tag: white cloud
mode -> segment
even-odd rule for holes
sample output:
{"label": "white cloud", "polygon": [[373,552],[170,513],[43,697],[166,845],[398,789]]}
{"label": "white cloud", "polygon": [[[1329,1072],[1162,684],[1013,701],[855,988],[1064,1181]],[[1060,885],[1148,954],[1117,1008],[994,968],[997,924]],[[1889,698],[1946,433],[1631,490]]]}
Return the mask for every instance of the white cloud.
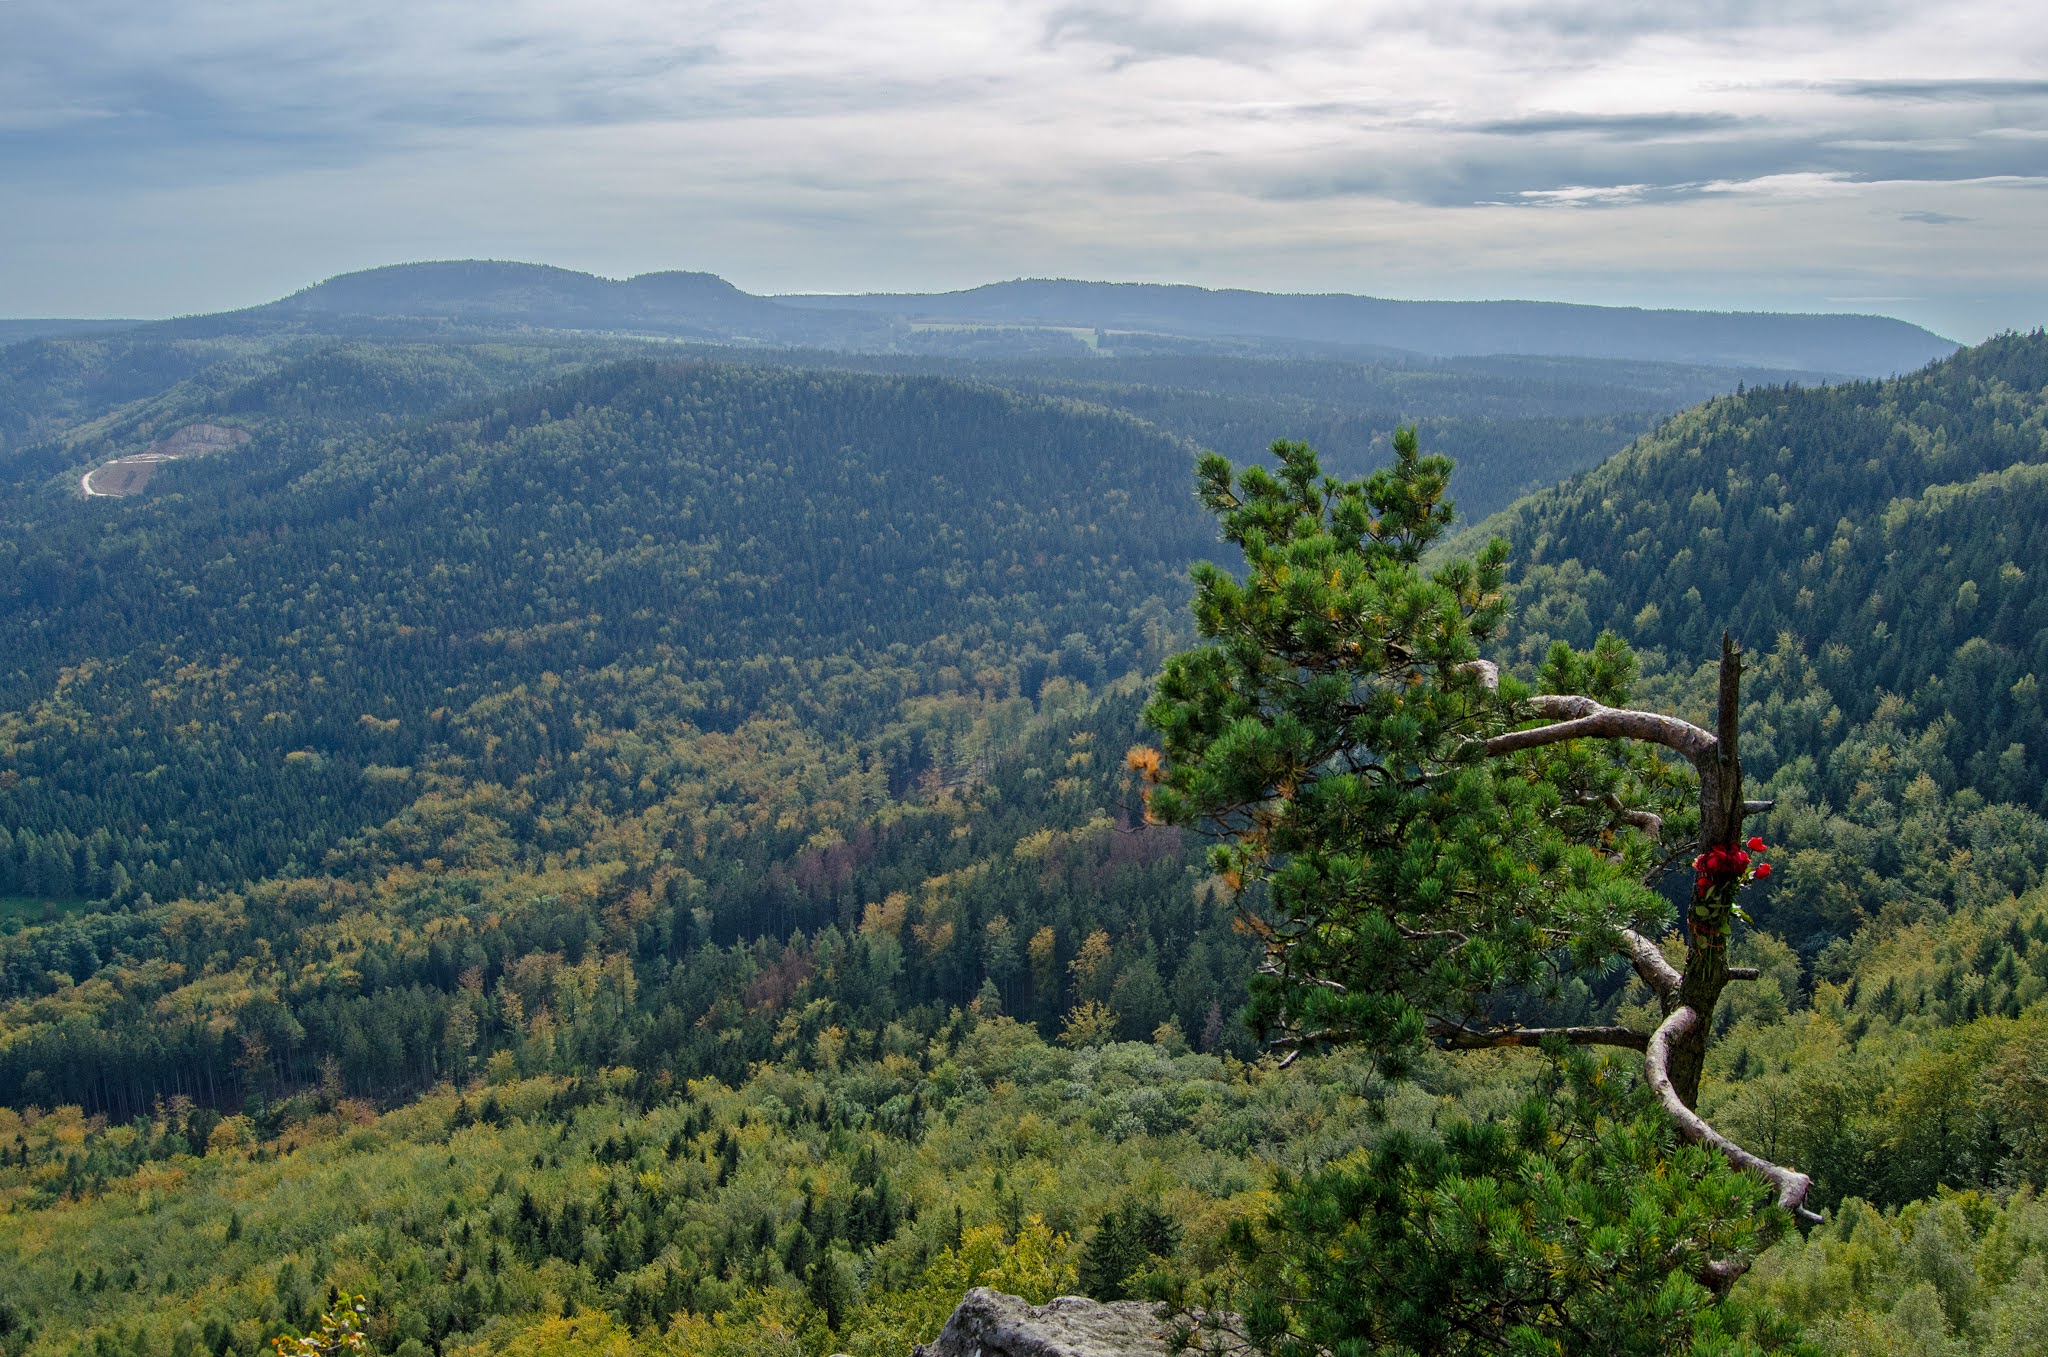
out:
{"label": "white cloud", "polygon": [[1634,184],[1603,187],[1575,186],[1553,189],[1518,191],[1517,198],[1540,205],[1575,206],[1613,205],[1640,201],[1652,186],[1644,184]]}
{"label": "white cloud", "polygon": [[1741,194],[1784,199],[1816,198],[1857,192],[1860,183],[1851,175],[1840,172],[1794,172],[1759,176],[1742,180],[1717,180],[1698,186],[1701,193]]}

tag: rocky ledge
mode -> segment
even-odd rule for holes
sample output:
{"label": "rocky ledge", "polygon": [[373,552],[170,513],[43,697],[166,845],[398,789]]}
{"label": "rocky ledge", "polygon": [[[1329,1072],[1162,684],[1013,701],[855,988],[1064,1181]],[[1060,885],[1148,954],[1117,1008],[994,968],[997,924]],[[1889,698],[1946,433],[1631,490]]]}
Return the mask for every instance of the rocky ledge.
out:
{"label": "rocky ledge", "polygon": [[1059,1297],[1041,1306],[986,1288],[970,1290],[935,1341],[917,1346],[912,1357],[1167,1357],[1174,1328],[1159,1305],[1140,1301],[1104,1302],[1078,1297]]}

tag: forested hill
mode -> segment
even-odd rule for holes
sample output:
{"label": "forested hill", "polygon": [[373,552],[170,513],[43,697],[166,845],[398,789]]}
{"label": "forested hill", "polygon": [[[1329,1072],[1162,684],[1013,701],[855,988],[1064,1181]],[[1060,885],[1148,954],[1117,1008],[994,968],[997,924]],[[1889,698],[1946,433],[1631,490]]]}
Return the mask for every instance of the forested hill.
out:
{"label": "forested hill", "polygon": [[[1673,420],[1599,468],[1524,501],[1467,537],[1497,533],[1511,541],[1523,592],[1519,621],[1522,656],[1535,656],[1553,637],[1583,644],[1610,628],[1642,650],[1648,668],[1681,685],[1729,628],[1756,656],[1746,762],[1788,791],[1789,805],[1849,816],[1866,834],[1806,829],[1841,848],[1841,860],[1808,880],[1836,874],[1831,901],[1807,899],[1796,926],[1839,930],[1898,891],[1873,884],[1898,854],[1907,802],[2048,808],[2048,739],[2039,686],[2048,675],[2048,593],[2041,577],[2048,554],[2048,334],[2006,335],[1904,378],[1812,389],[1757,388],[1711,401]],[[1978,824],[1977,864],[2042,857],[2031,827],[2020,849]],[[2038,869],[2010,868],[2016,890],[2037,879]],[[1779,814],[1785,833],[1804,823],[1796,809]],[[1968,788],[1960,804],[1941,799]]]}
{"label": "forested hill", "polygon": [[227,422],[252,432],[290,424],[303,436],[384,430],[459,402],[577,371],[621,355],[620,350],[571,337],[491,344],[355,343],[323,337],[270,344],[114,335],[33,341],[0,350],[0,487],[12,486],[12,499],[59,476],[68,491],[80,469],[117,454],[135,452],[192,421]]}
{"label": "forested hill", "polygon": [[165,327],[180,334],[247,333],[300,325],[325,331],[388,332],[394,322],[421,329],[474,327],[619,332],[772,343],[830,343],[859,346],[887,345],[900,328],[881,318],[810,313],[743,292],[720,277],[702,272],[666,271],[617,280],[541,265],[493,261],[439,261],[394,265],[337,276],[272,303],[242,311],[176,321]]}
{"label": "forested hill", "polygon": [[[415,800],[429,771],[454,767],[499,786],[545,769],[543,799],[586,795],[591,774],[577,752],[596,733],[643,732],[605,758],[654,761],[625,777],[619,795],[659,800],[664,774],[643,733],[672,727],[726,730],[775,711],[836,737],[877,736],[919,694],[1034,694],[1054,675],[1094,685],[1155,663],[1207,530],[1185,487],[1190,450],[1128,417],[954,382],[638,363],[604,367],[455,415],[334,443],[316,422],[284,420],[232,456],[166,467],[163,493],[124,503],[38,496],[14,505],[0,532],[0,708],[7,712],[0,822],[20,839],[98,826],[91,881],[47,893],[106,895],[111,872],[158,897],[319,866],[330,848]],[[902,787],[936,752],[901,743],[886,752],[886,778]]]}
{"label": "forested hill", "polygon": [[36,338],[89,335],[129,330],[146,323],[140,320],[124,319],[21,318],[17,319],[0,319],[0,346]]}

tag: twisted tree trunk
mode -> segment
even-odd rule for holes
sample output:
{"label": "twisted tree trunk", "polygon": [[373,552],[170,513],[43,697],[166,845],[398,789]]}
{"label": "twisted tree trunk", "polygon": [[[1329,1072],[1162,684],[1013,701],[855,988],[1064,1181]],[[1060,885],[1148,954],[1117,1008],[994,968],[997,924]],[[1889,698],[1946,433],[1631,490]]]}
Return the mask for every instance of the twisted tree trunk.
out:
{"label": "twisted tree trunk", "polygon": [[[1671,966],[1653,941],[1626,929],[1622,933],[1623,951],[1641,979],[1658,999],[1664,1019],[1651,1035],[1611,1028],[1568,1029],[1563,1035],[1577,1043],[1623,1046],[1645,1051],[1645,1075],[1684,1140],[1707,1145],[1778,1188],[1778,1203],[1807,1221],[1820,1218],[1803,1206],[1811,1181],[1805,1174],[1770,1163],[1728,1140],[1696,1113],[1701,1079],[1719,997],[1731,980],[1756,978],[1753,969],[1729,967],[1726,949],[1740,881],[1697,872],[1687,920],[1687,958],[1682,972]],[[1658,743],[1686,756],[1699,779],[1700,852],[1739,852],[1746,818],[1769,808],[1770,802],[1745,800],[1739,752],[1741,650],[1723,633],[1715,732],[1671,716],[1610,707],[1583,696],[1540,695],[1529,704],[1536,715],[1558,718],[1552,724],[1503,734],[1487,741],[1487,753],[1499,755],[1577,738],[1632,738]],[[1519,1028],[1481,1033],[1437,1026],[1431,1032],[1445,1046],[1521,1045],[1537,1034]],[[1637,816],[1631,821],[1654,837],[1663,826],[1652,816]],[[1498,673],[1487,664],[1482,679]]]}
{"label": "twisted tree trunk", "polygon": [[[1727,947],[1738,887],[1732,882],[1710,883],[1705,876],[1696,876],[1688,921],[1687,961],[1676,997],[1677,1006],[1689,1008],[1699,1017],[1671,1043],[1669,1073],[1675,1092],[1687,1108],[1695,1108],[1715,1009],[1729,978]],[[1720,665],[1716,737],[1710,746],[1691,758],[1699,777],[1699,847],[1703,853],[1718,847],[1734,852],[1740,844],[1746,813],[1738,748],[1741,652],[1724,632]]]}

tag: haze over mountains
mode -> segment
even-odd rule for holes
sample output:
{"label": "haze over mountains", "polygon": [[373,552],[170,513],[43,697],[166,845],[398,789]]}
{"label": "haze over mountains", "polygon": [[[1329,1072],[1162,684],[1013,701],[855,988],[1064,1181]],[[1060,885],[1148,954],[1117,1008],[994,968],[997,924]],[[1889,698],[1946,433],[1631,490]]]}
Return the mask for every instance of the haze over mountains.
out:
{"label": "haze over mountains", "polygon": [[1021,280],[950,293],[782,298],[788,304],[842,311],[964,323],[1079,326],[1203,337],[1259,337],[1341,346],[1370,345],[1440,357],[1515,354],[1638,359],[1721,366],[1752,366],[1879,376],[1912,369],[1955,351],[1955,344],[1905,322],[1877,316],[1748,314],[1604,307],[1533,301],[1403,301],[1338,294],[1294,295],[1167,285]]}
{"label": "haze over mountains", "polygon": [[1889,376],[1953,353],[1955,344],[1922,328],[1882,316],[1750,314],[1616,308],[1533,301],[1400,301],[1337,294],[1291,295],[1146,284],[1019,279],[952,293],[765,297],[752,295],[709,273],[661,272],[617,281],[549,266],[489,261],[408,263],[342,275],[277,301],[245,310],[164,322],[151,328],[186,336],[253,334],[303,328],[371,333],[472,328],[592,331],[767,345],[813,345],[855,351],[963,351],[988,345],[988,330],[1008,332],[1007,349],[1029,340],[1053,350],[1154,348],[1163,343],[1199,350],[1259,350],[1375,358],[1441,358],[1511,354],[1623,359],[1853,376]]}
{"label": "haze over mountains", "polygon": [[[1418,423],[1427,444],[1459,460],[1454,492],[1462,513],[1476,518],[1606,457],[1680,408],[1741,386],[1824,382],[1858,369],[1915,368],[1946,342],[1881,317],[1722,316],[1503,303],[1513,322],[1489,330],[1484,307],[1091,284],[1018,283],[935,297],[771,298],[752,296],[707,273],[661,273],[620,281],[536,265],[460,262],[403,265],[341,276],[264,306],[160,322],[29,320],[1,324],[0,480],[70,494],[96,467],[149,454],[155,441],[192,420],[240,422],[251,431],[277,416],[280,382],[294,387],[284,406],[301,416],[330,409],[388,422],[610,360],[632,357],[955,377],[1126,411],[1190,443],[1249,458],[1279,437],[1308,439],[1347,473],[1371,464],[1396,425]],[[104,477],[93,483],[151,492],[176,480]],[[1713,364],[1660,360],[1663,352],[1711,352]],[[1851,337],[1839,350],[1820,343],[1835,331]]]}

